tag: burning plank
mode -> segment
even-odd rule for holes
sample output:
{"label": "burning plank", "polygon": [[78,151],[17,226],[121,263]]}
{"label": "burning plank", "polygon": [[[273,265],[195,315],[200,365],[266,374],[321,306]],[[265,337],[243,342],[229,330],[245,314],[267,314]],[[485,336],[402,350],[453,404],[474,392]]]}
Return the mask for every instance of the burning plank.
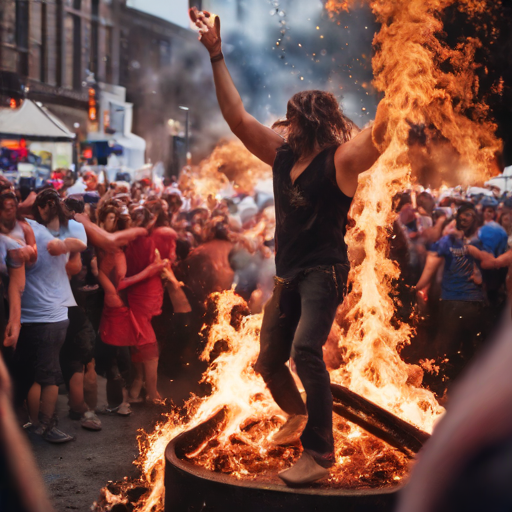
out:
{"label": "burning plank", "polygon": [[430,435],[359,395],[342,386],[335,384],[331,384],[331,390],[334,401],[333,412],[356,424],[370,433],[412,457],[420,450],[425,442],[429,439]]}

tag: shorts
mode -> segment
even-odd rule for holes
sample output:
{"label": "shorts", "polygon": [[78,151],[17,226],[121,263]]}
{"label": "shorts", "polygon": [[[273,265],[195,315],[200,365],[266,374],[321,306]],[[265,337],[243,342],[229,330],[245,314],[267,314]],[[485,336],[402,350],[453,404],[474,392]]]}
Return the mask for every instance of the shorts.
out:
{"label": "shorts", "polygon": [[53,323],[26,323],[22,325],[17,346],[14,354],[16,378],[28,385],[27,391],[34,382],[42,386],[57,385],[63,383],[59,357],[60,351],[65,341],[69,320],[67,319],[62,321]]}
{"label": "shorts", "polygon": [[60,353],[61,368],[65,382],[68,383],[73,374],[83,372],[85,366],[93,359],[94,354],[96,334],[91,324],[83,310],[79,306],[68,308],[69,325],[65,341]]}

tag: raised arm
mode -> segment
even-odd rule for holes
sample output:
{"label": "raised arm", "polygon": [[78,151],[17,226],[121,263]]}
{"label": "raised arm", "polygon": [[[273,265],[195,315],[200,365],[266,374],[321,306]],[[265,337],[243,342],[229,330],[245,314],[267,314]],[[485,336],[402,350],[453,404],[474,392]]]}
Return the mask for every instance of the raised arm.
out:
{"label": "raised arm", "polygon": [[273,165],[277,149],[284,143],[283,138],[274,131],[260,123],[251,115],[246,112],[240,96],[233,82],[223,58],[220,31],[220,18],[205,11],[198,11],[195,7],[189,10],[191,19],[199,29],[199,39],[209,52],[211,59],[214,80],[218,102],[223,116],[233,133],[238,137],[251,153],[269,165]]}
{"label": "raised arm", "polygon": [[126,245],[137,237],[147,235],[147,230],[144,228],[131,228],[113,233],[109,233],[94,223],[84,214],[76,214],[74,219],[84,225],[87,236],[93,245],[107,252],[112,253],[117,252],[118,249]]}

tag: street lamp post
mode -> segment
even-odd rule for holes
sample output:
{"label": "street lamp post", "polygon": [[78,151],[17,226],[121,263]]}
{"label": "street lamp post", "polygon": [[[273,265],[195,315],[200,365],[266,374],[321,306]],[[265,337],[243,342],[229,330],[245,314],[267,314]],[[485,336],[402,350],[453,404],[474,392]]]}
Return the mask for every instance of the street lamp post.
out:
{"label": "street lamp post", "polygon": [[186,158],[188,162],[189,154],[189,108],[185,106],[179,106],[179,109],[185,111],[186,113],[186,120],[185,133],[186,153]]}

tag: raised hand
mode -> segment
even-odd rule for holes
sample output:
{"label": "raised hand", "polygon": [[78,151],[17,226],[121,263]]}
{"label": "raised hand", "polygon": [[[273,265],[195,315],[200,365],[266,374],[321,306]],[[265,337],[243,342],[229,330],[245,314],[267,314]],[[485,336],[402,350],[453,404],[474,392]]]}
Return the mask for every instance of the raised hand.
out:
{"label": "raised hand", "polygon": [[219,16],[212,14],[207,11],[198,11],[196,7],[189,9],[189,15],[191,20],[199,29],[199,39],[208,51],[211,57],[218,56],[221,52],[220,20]]}

